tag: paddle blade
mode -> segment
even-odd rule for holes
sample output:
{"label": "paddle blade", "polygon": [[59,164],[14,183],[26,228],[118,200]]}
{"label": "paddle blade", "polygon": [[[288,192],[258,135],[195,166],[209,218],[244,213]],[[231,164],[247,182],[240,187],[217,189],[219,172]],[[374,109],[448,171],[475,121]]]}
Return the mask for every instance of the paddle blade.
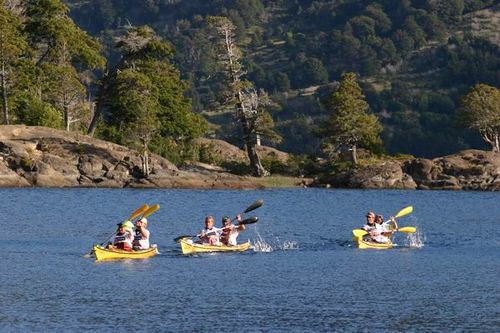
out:
{"label": "paddle blade", "polygon": [[136,218],[142,214],[146,211],[148,210],[149,206],[146,204],[144,204],[135,211],[130,215],[129,220],[132,220]]}
{"label": "paddle blade", "polygon": [[186,238],[193,238],[198,236],[196,235],[182,235],[180,236],[179,236],[175,238],[174,239],[174,240],[177,244],[181,239]]}
{"label": "paddle blade", "polygon": [[258,222],[258,217],[254,217],[256,216],[252,217],[251,217],[247,219],[243,220],[238,223],[241,225],[252,224]]}
{"label": "paddle blade", "polygon": [[365,230],[359,229],[355,229],[352,231],[354,236],[358,238],[360,238],[364,236],[365,235],[367,235],[367,232]]}
{"label": "paddle blade", "polygon": [[406,233],[415,233],[416,231],[416,227],[413,227],[409,226],[407,227],[399,228],[398,231]]}
{"label": "paddle blade", "polygon": [[145,211],[142,217],[146,218],[147,217],[154,213],[155,212],[160,209],[160,205],[159,204],[155,204]]}
{"label": "paddle blade", "polygon": [[405,208],[398,212],[395,217],[396,218],[402,217],[407,215],[413,212],[413,207],[411,206],[409,206]]}
{"label": "paddle blade", "polygon": [[260,207],[263,205],[263,201],[264,200],[260,199],[258,200],[248,207],[247,208],[244,212],[245,213],[247,213]]}

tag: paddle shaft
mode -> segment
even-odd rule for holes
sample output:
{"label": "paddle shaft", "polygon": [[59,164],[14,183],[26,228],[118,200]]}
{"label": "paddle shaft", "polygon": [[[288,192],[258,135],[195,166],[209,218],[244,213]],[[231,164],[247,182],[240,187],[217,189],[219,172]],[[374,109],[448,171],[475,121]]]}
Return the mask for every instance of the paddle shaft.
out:
{"label": "paddle shaft", "polygon": [[[256,217],[252,217],[250,218],[249,218],[239,222],[239,224],[235,226],[243,225],[252,224],[258,222],[258,218]],[[197,234],[199,235],[184,235],[174,238],[174,241],[177,242],[181,239],[184,238],[193,238],[202,236],[202,234]],[[226,228],[215,228],[214,226],[214,230],[212,230],[209,232],[204,234],[205,236],[213,234],[220,231],[224,230]]]}

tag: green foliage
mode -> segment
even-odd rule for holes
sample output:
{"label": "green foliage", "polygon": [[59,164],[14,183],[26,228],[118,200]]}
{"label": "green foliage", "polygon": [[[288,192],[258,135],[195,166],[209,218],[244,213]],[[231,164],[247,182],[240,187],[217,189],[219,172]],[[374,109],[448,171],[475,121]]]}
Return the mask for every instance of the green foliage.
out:
{"label": "green foliage", "polygon": [[28,93],[18,95],[14,103],[18,122],[31,126],[44,126],[59,129],[63,128],[63,119],[61,113],[50,104],[42,101],[34,97]]}
{"label": "green foliage", "polygon": [[483,84],[477,84],[469,90],[469,91],[461,100],[458,116],[458,122],[463,126],[479,131],[483,139],[491,146],[493,151],[500,152],[500,89]]}
{"label": "green foliage", "polygon": [[319,135],[323,138],[324,143],[333,145],[335,150],[343,146],[352,148],[360,145],[364,147],[374,147],[381,144],[381,140],[379,136],[382,130],[382,127],[375,116],[367,113],[369,107],[357,82],[357,75],[353,73],[348,73],[343,75],[338,88],[329,98],[326,102],[327,106],[331,112],[331,116],[320,126]]}

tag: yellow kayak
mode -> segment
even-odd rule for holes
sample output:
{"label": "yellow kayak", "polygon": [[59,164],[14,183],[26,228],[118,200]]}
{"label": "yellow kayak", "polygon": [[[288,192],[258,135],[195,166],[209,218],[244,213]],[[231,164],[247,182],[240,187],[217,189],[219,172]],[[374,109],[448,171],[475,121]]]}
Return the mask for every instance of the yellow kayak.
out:
{"label": "yellow kayak", "polygon": [[158,252],[157,247],[153,246],[146,250],[131,251],[127,251],[116,249],[109,249],[103,248],[97,245],[94,245],[93,250],[97,261],[98,260],[125,259],[143,259],[155,256]]}
{"label": "yellow kayak", "polygon": [[223,245],[217,246],[204,244],[200,244],[194,243],[191,239],[187,238],[180,239],[181,249],[183,254],[203,253],[212,252],[242,252],[248,250],[251,246],[250,242],[239,244],[235,246],[229,246]]}
{"label": "yellow kayak", "polygon": [[385,249],[392,248],[394,244],[390,241],[387,243],[381,243],[366,241],[361,238],[363,237],[359,237],[353,236],[353,242],[356,244],[358,248],[363,249]]}

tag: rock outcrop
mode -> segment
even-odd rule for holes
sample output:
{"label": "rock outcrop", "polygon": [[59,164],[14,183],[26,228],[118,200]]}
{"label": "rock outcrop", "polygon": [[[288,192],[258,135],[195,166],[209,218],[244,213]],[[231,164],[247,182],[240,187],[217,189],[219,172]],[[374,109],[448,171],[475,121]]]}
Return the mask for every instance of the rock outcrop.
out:
{"label": "rock outcrop", "polygon": [[431,160],[425,159],[415,159],[405,162],[402,166],[403,171],[412,177],[418,185],[419,189],[471,190],[500,191],[500,153],[488,151],[472,150],[465,150],[453,155],[437,158]]}
{"label": "rock outcrop", "polygon": [[500,191],[500,153],[476,150],[465,150],[453,155],[431,159],[416,158],[405,161],[387,161],[376,164],[334,174],[318,180],[314,185],[319,186],[350,188],[376,188],[454,190],[469,190]]}
{"label": "rock outcrop", "polygon": [[143,177],[141,170],[141,160],[139,155],[134,151],[122,146],[76,133],[63,131],[42,127],[30,127],[20,125],[0,126],[0,187],[29,187],[33,186],[46,187],[136,187],[193,188],[221,188],[250,189],[262,187],[258,180],[248,177],[240,177],[218,170],[213,172],[193,170],[181,170],[167,160],[159,156],[152,155],[150,163],[151,173],[149,177]]}

